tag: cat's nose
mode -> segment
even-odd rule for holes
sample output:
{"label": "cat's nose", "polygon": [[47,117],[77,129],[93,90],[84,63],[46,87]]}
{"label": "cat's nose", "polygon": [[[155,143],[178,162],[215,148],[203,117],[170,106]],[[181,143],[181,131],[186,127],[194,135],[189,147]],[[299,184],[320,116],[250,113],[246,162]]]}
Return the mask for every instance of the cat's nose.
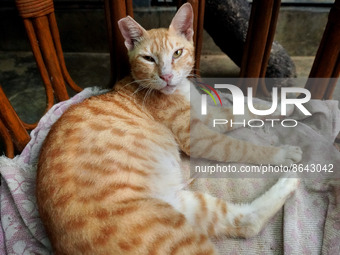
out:
{"label": "cat's nose", "polygon": [[173,74],[162,74],[164,75],[160,75],[160,78],[168,83],[172,78],[173,76]]}

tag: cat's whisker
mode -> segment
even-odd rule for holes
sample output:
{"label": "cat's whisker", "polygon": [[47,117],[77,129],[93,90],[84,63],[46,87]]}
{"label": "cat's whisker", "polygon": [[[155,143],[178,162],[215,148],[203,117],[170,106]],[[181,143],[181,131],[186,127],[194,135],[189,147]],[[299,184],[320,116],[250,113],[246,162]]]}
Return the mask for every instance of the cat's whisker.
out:
{"label": "cat's whisker", "polygon": [[131,94],[134,95],[143,90],[145,88],[141,86],[140,86]]}
{"label": "cat's whisker", "polygon": [[135,80],[139,83],[141,82],[145,82],[146,83],[142,85],[144,85],[143,87],[140,83],[139,86],[132,94],[133,95],[134,95],[143,90],[144,89],[146,89],[151,84],[150,82],[154,80],[151,78],[147,79]]}
{"label": "cat's whisker", "polygon": [[142,105],[142,109],[144,110],[145,104],[147,99],[149,95],[153,89],[152,89],[150,86],[144,96]]}
{"label": "cat's whisker", "polygon": [[199,75],[195,74],[191,74],[186,77],[190,78],[192,77],[197,78],[203,78]]}
{"label": "cat's whisker", "polygon": [[151,81],[155,79],[152,78],[147,78],[149,79],[144,79],[136,80],[134,81],[138,83],[146,81]]}
{"label": "cat's whisker", "polygon": [[142,108],[143,110],[145,108],[145,104],[149,93],[150,92],[150,88],[148,88],[147,93],[146,91],[145,95],[143,99]]}
{"label": "cat's whisker", "polygon": [[125,87],[130,85],[134,83],[137,83],[135,80],[131,82],[126,84],[125,85],[121,87],[121,89],[125,88]]}
{"label": "cat's whisker", "polygon": [[136,83],[140,86],[137,88],[141,87],[143,88],[140,84],[140,82],[149,81],[153,79],[149,78],[147,79],[145,79],[135,80],[131,82],[126,84],[119,89],[120,90],[121,90],[128,86],[132,84]]}

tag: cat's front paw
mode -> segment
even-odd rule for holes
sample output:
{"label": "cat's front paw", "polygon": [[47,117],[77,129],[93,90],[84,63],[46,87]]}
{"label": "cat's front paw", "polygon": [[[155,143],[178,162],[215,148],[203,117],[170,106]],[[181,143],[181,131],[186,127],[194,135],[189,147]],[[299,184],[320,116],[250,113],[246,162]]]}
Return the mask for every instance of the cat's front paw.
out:
{"label": "cat's front paw", "polygon": [[294,163],[301,161],[303,152],[302,151],[300,147],[296,146],[284,145],[279,148],[279,150],[274,157],[273,163],[277,165],[282,165],[289,166]]}

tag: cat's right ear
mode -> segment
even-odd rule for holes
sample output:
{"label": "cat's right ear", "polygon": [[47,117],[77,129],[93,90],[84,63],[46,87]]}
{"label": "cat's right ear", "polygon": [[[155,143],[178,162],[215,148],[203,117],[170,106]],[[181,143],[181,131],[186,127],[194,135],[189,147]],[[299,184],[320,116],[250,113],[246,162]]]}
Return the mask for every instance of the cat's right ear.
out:
{"label": "cat's right ear", "polygon": [[125,41],[125,45],[129,51],[133,49],[136,43],[141,40],[146,33],[147,33],[145,29],[136,22],[132,17],[128,16],[124,18],[123,18],[118,21],[118,25],[123,37],[124,37]]}

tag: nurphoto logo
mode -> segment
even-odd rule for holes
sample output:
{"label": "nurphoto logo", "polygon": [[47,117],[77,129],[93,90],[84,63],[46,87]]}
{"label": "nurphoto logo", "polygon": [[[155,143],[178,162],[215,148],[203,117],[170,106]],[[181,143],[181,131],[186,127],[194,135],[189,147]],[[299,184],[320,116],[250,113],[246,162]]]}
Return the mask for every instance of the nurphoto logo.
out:
{"label": "nurphoto logo", "polygon": [[[233,111],[233,115],[248,115],[245,111],[245,97],[247,100],[247,105],[249,112],[257,116],[269,116],[277,112],[277,109],[280,105],[280,116],[287,116],[287,105],[292,105],[301,111],[304,115],[308,116],[313,115],[302,105],[311,99],[311,94],[306,88],[292,87],[287,87],[281,88],[281,93],[280,104],[278,104],[278,89],[274,87],[272,90],[272,106],[268,109],[257,109],[253,102],[253,88],[248,87],[247,94],[247,98],[243,93],[241,89],[235,85],[229,84],[215,84],[213,89],[213,87],[203,83],[199,83],[201,87],[200,89],[208,94],[201,94],[201,115],[207,115],[208,108],[207,103],[207,95],[209,95],[217,106],[217,103],[212,93],[208,91],[207,87],[215,94],[219,101],[222,107],[222,101],[216,89],[227,89],[231,92],[233,104],[232,107]],[[278,119],[264,119],[246,119],[236,122],[232,120],[222,119],[213,119],[213,126],[229,124],[231,125],[240,125],[252,127],[262,127],[265,121],[270,123],[273,128],[274,123],[280,121],[281,125],[285,127],[294,127],[298,124],[296,120],[290,119],[286,119],[282,120]],[[289,93],[298,93],[306,96],[302,98],[286,98]]]}

